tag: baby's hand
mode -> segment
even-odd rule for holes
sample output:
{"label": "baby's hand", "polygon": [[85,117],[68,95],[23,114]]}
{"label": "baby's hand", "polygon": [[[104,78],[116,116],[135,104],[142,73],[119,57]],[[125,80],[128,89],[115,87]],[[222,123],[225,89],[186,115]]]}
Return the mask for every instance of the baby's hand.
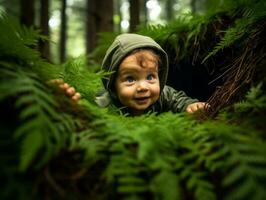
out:
{"label": "baby's hand", "polygon": [[62,79],[55,79],[48,82],[56,85],[58,85],[59,88],[63,90],[64,93],[68,96],[76,103],[78,102],[81,97],[80,93],[76,92],[75,88],[70,86],[67,82],[66,84]]}
{"label": "baby's hand", "polygon": [[196,103],[189,104],[186,109],[186,112],[191,113],[193,113],[197,111],[198,110],[200,110],[208,108],[210,105],[204,102],[194,102]]}

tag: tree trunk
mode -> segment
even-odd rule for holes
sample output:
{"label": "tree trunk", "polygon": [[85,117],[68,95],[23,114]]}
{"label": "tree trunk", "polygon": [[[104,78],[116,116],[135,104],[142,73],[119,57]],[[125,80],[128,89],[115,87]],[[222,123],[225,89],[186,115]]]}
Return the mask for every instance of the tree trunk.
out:
{"label": "tree trunk", "polygon": [[167,0],[165,5],[166,9],[166,19],[168,22],[172,20],[173,20],[173,0]]}
{"label": "tree trunk", "polygon": [[[40,5],[40,15],[41,13],[40,20],[40,25],[41,33],[49,38],[50,37],[49,24],[49,0],[41,0]],[[42,57],[48,59],[49,61],[50,57],[50,50],[49,41],[40,41],[39,44],[39,49]]]}
{"label": "tree trunk", "polygon": [[36,1],[32,0],[20,0],[20,22],[28,27],[34,26],[35,15],[34,8],[34,2]]}
{"label": "tree trunk", "polygon": [[113,30],[113,0],[107,0],[109,1],[103,0],[95,0],[96,2],[96,15],[97,13],[96,21],[97,29],[97,33],[102,32],[112,32]]}
{"label": "tree trunk", "polygon": [[92,52],[96,46],[97,44],[98,38],[98,34],[101,32],[112,32],[113,30],[113,0],[107,0],[109,1],[101,0],[87,0],[87,12],[86,35],[86,53],[88,54]]}
{"label": "tree trunk", "polygon": [[87,0],[87,10],[86,33],[86,54],[91,53],[96,45],[96,10],[95,0]]}
{"label": "tree trunk", "polygon": [[140,23],[140,1],[138,0],[130,0],[130,27],[129,31],[131,32],[135,32],[136,31],[138,26]]}
{"label": "tree trunk", "polygon": [[141,20],[140,20],[142,24],[146,26],[148,22],[148,18],[147,13],[148,15],[147,9],[147,5],[146,7],[147,0],[141,0],[141,12],[140,10],[141,13],[140,18],[141,16]]}
{"label": "tree trunk", "polygon": [[114,8],[115,6],[115,11],[114,11],[116,15],[117,15],[119,20],[118,20],[116,25],[115,23],[116,27],[115,25],[115,31],[119,33],[121,32],[121,26],[122,14],[120,9],[121,7],[121,0],[115,0],[115,4]]}
{"label": "tree trunk", "polygon": [[196,0],[191,0],[190,5],[191,3],[191,9],[192,13],[195,13],[196,11]]}
{"label": "tree trunk", "polygon": [[66,35],[67,31],[67,19],[66,12],[67,0],[62,0],[61,16],[61,20],[60,37],[60,62],[63,63],[65,61],[66,57],[66,49],[67,33]]}

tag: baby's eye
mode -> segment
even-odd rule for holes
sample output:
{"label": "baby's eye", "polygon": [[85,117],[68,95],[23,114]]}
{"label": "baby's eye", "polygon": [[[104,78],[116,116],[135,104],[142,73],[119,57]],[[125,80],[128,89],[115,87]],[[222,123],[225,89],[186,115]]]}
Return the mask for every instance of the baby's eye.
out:
{"label": "baby's eye", "polygon": [[126,76],[126,81],[130,83],[134,82],[134,78],[132,76],[128,76],[127,78]]}
{"label": "baby's eye", "polygon": [[154,76],[151,74],[150,74],[147,76],[147,80],[153,80]]}

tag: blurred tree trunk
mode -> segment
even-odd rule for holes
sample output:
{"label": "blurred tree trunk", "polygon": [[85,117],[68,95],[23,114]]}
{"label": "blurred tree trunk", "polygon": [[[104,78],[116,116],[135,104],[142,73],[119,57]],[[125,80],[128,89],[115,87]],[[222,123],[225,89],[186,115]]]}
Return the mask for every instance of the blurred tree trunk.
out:
{"label": "blurred tree trunk", "polygon": [[205,0],[190,0],[190,5],[192,13],[202,12],[206,11],[207,6],[206,8],[206,6],[211,5],[211,3]]}
{"label": "blurred tree trunk", "polygon": [[140,23],[140,0],[132,0],[128,1],[130,2],[130,26],[129,31],[131,32],[135,32],[137,29],[137,27]]}
{"label": "blurred tree trunk", "polygon": [[91,53],[95,47],[96,45],[96,34],[97,36],[96,27],[96,7],[95,0],[87,0],[87,15],[86,20],[87,18],[86,25],[86,54]]}
{"label": "blurred tree trunk", "polygon": [[190,5],[191,5],[191,9],[192,13],[195,13],[196,11],[196,0],[191,0]]}
{"label": "blurred tree trunk", "polygon": [[86,35],[86,53],[88,54],[92,52],[96,46],[97,45],[98,35],[101,32],[112,32],[114,28],[113,19],[113,0],[107,0],[109,1],[101,0],[87,0],[87,12]]}
{"label": "blurred tree trunk", "polygon": [[[97,21],[96,25],[98,25],[97,29],[97,33],[102,32],[112,32],[113,30],[113,0],[107,0],[109,1],[103,0],[96,0],[97,17]],[[100,12],[99,10],[100,8]]]}
{"label": "blurred tree trunk", "polygon": [[147,0],[139,0],[141,1],[140,5],[141,3],[141,12],[140,10],[141,14],[140,16],[141,18],[141,23],[146,26],[148,21],[148,18],[147,13],[148,15],[147,9],[147,5],[146,7]]}
{"label": "blurred tree trunk", "polygon": [[66,12],[67,0],[62,0],[61,15],[61,20],[60,37],[60,62],[63,63],[65,61],[66,57],[66,49],[67,33],[67,19]]}
{"label": "blurred tree trunk", "polygon": [[118,20],[116,22],[115,27],[115,31],[119,33],[121,32],[121,26],[122,14],[120,9],[121,7],[121,0],[116,0],[114,1],[115,3],[115,7],[114,5],[115,10],[116,11],[114,11],[118,18]]}
{"label": "blurred tree trunk", "polygon": [[32,0],[20,0],[20,22],[28,27],[33,26],[34,26],[35,15],[34,6],[34,2],[36,1]]}
{"label": "blurred tree trunk", "polygon": [[173,20],[173,5],[174,1],[172,0],[167,0],[165,5],[166,9],[165,8],[166,12],[166,20],[169,21]]}
{"label": "blurred tree trunk", "polygon": [[[50,37],[49,24],[49,0],[41,0],[40,3],[40,25],[41,33],[49,38]],[[39,49],[42,57],[48,59],[49,61],[50,57],[50,50],[49,41],[40,41],[39,44]]]}

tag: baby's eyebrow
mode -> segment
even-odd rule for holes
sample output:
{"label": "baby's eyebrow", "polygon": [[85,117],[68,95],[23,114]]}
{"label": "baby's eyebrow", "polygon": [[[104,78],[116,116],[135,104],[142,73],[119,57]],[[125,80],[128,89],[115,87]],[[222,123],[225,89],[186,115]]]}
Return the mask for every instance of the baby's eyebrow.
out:
{"label": "baby's eyebrow", "polygon": [[133,74],[137,72],[137,70],[128,69],[124,69],[119,71],[120,75],[122,75]]}
{"label": "baby's eyebrow", "polygon": [[137,66],[131,65],[133,66],[128,66],[118,70],[121,72],[135,72],[140,71],[135,67]]}

